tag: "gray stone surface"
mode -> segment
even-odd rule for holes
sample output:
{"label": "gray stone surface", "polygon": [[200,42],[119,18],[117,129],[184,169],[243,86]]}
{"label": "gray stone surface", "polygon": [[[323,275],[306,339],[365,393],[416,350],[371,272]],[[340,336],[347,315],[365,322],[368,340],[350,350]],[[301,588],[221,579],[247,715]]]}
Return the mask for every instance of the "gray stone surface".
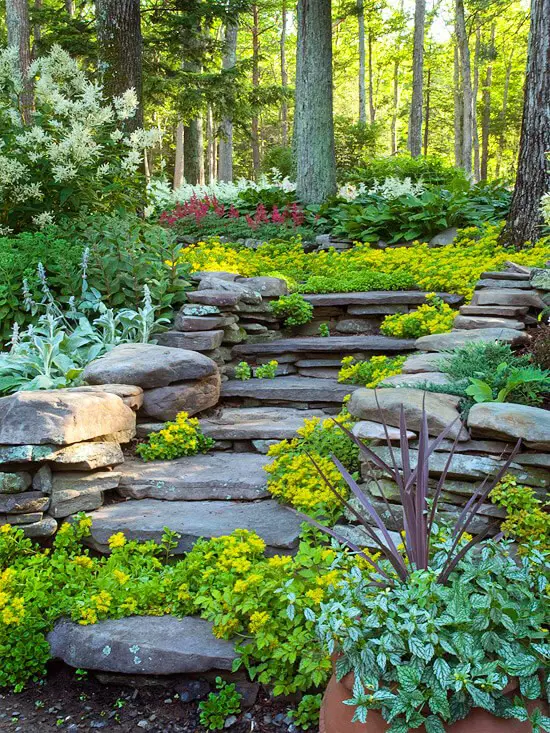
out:
{"label": "gray stone surface", "polygon": [[339,374],[340,369],[336,368],[324,367],[314,367],[310,368],[302,368],[297,371],[302,376],[310,378],[331,379],[337,379]]}
{"label": "gray stone surface", "polygon": [[136,616],[113,620],[103,620],[96,624],[84,626],[66,619],[59,621],[47,637],[52,657],[60,659],[75,668],[131,674],[167,675],[180,673],[195,674],[213,670],[231,670],[233,661],[237,656],[232,642],[214,637],[211,622],[194,617],[178,618],[166,615],[162,616]]}
{"label": "gray stone surface", "polygon": [[[360,547],[370,550],[380,551],[380,546],[371,536],[363,526],[350,524],[336,524],[333,528],[343,539]],[[397,546],[402,542],[399,532],[393,531],[389,531],[390,536]],[[381,538],[382,532],[376,528],[372,530],[377,537]],[[399,517],[399,510],[397,514]]]}
{"label": "gray stone surface", "polygon": [[225,320],[222,315],[202,316],[187,316],[181,309],[177,314],[175,320],[174,327],[176,330],[188,332],[191,331],[204,331],[222,328]]}
{"label": "gray stone surface", "polygon": [[198,271],[191,274],[191,278],[194,280],[200,281],[205,278],[209,278],[213,277],[217,279],[225,280],[231,282],[237,280],[238,277],[240,277],[239,273],[235,273],[226,271],[207,271]]}
{"label": "gray stone surface", "polygon": [[14,472],[0,472],[0,495],[5,494],[16,494],[25,491],[30,486],[32,481],[31,476],[29,473],[21,471],[16,471]]}
{"label": "gray stone surface", "polygon": [[532,270],[530,277],[530,285],[534,288],[540,290],[546,291],[550,291],[550,268],[546,267],[547,268],[536,268]]}
{"label": "gray stone surface", "polygon": [[144,402],[141,414],[163,421],[174,420],[179,412],[186,411],[190,416],[215,405],[218,401],[220,394],[221,380],[218,372],[208,377],[194,381],[183,382],[144,391]]}
{"label": "gray stone surface", "polygon": [[64,518],[82,511],[87,512],[95,510],[103,505],[103,496],[102,492],[91,487],[79,489],[67,489],[53,492],[51,497],[50,514],[57,519]]}
{"label": "gray stone surface", "polygon": [[266,489],[267,475],[262,468],[270,461],[262,456],[252,453],[242,455],[211,453],[211,454],[191,456],[169,461],[144,462],[138,459],[127,461],[122,470],[118,492],[123,496],[138,499],[148,498],[179,501],[232,500],[236,501],[261,499],[270,496]]}
{"label": "gray stone surface", "polygon": [[378,305],[364,306],[350,305],[347,309],[347,314],[357,316],[368,315],[385,315],[401,313],[407,313],[409,309],[407,305],[389,304],[385,305]]}
{"label": "gray stone surface", "polygon": [[[367,292],[340,293],[318,294],[304,294],[306,300],[316,307],[321,306],[346,306],[364,305],[393,305],[397,304],[412,305],[420,305],[426,302],[425,293],[420,291],[371,291]],[[463,297],[454,294],[442,293],[437,293],[441,298],[451,305],[460,305],[463,301]]]}
{"label": "gray stone surface", "polygon": [[32,512],[34,513],[18,514],[0,515],[0,525],[7,524],[17,526],[39,522],[43,517],[43,512]]}
{"label": "gray stone surface", "polygon": [[99,551],[108,552],[108,539],[114,533],[122,531],[128,539],[161,541],[165,526],[181,535],[175,552],[179,554],[189,551],[199,537],[217,537],[229,534],[237,528],[246,529],[257,533],[266,543],[269,548],[278,550],[291,549],[297,546],[300,531],[301,519],[293,512],[272,499],[255,502],[203,501],[192,502],[178,501],[170,502],[152,499],[145,499],[104,506],[94,512],[91,536],[87,542]]}
{"label": "gray stone surface", "polygon": [[518,318],[524,316],[528,311],[528,307],[514,306],[484,306],[466,305],[460,307],[460,314],[467,316],[483,316],[509,318]]}
{"label": "gray stone surface", "polygon": [[341,369],[341,359],[324,359],[320,358],[318,359],[301,359],[295,362],[295,366],[299,368],[306,368],[325,367]]}
{"label": "gray stone surface", "polygon": [[51,468],[48,464],[43,464],[33,476],[32,484],[33,490],[38,491],[44,494],[51,494],[53,483],[53,476]]}
{"label": "gray stone surface", "polygon": [[507,288],[497,289],[487,288],[475,292],[470,305],[493,305],[516,306],[527,306],[542,309],[544,304],[535,291]]}
{"label": "gray stone surface", "polygon": [[506,289],[531,290],[531,284],[526,281],[518,281],[513,279],[495,278],[482,278],[476,283],[475,290],[486,289]]}
{"label": "gray stone surface", "polygon": [[399,427],[401,410],[403,408],[408,430],[416,431],[420,430],[423,406],[426,412],[430,435],[439,435],[447,425],[454,424],[448,435],[451,439],[459,435],[459,440],[467,440],[469,436],[467,430],[463,427],[457,408],[458,398],[427,392],[417,389],[406,388],[377,390],[361,388],[353,393],[347,407],[351,414],[358,418],[380,422],[382,416],[388,425]]}
{"label": "gray stone surface", "polygon": [[413,374],[431,372],[439,372],[441,363],[444,361],[444,357],[438,353],[422,353],[409,356],[402,367],[402,374]]}
{"label": "gray stone surface", "polygon": [[26,538],[41,539],[53,536],[57,530],[58,524],[54,518],[50,516],[46,516],[42,519],[33,523],[23,525],[19,528],[23,531]]}
{"label": "gray stone surface", "polygon": [[[382,423],[377,422],[370,420],[362,420],[355,423],[352,429],[352,433],[357,437],[365,440],[388,441],[400,441],[400,430],[396,427],[386,426],[387,434]],[[409,440],[416,438],[416,433],[408,430],[406,434]]]}
{"label": "gray stone surface", "polygon": [[437,352],[453,350],[468,343],[480,341],[497,341],[510,342],[519,337],[524,335],[522,332],[514,329],[500,328],[482,328],[473,330],[454,330],[448,333],[426,335],[416,340],[416,348],[423,351]]}
{"label": "gray stone surface", "polygon": [[200,420],[200,424],[204,434],[218,440],[281,440],[294,438],[297,430],[303,426],[304,420],[314,417],[327,417],[319,410],[298,410],[290,408],[263,407],[261,408],[225,408],[218,414]]}
{"label": "gray stone surface", "polygon": [[347,337],[343,336],[335,337],[325,337],[285,338],[266,343],[248,344],[242,344],[234,348],[233,353],[235,357],[246,356],[252,356],[268,354],[305,353],[327,353],[332,354],[360,352],[388,353],[412,351],[415,347],[413,339],[400,339],[382,336],[355,336]]}
{"label": "gray stone surface", "polygon": [[386,378],[378,384],[380,387],[389,386],[402,388],[404,386],[420,387],[427,383],[439,385],[449,385],[451,381],[448,376],[440,372],[433,372],[426,373],[404,374],[394,375]]}
{"label": "gray stone surface", "polygon": [[[42,459],[54,464],[56,471],[92,471],[96,469],[118,465],[124,462],[124,457],[119,445],[113,442],[88,442],[70,445],[59,449],[53,446],[49,454],[43,452]],[[39,453],[35,450],[34,454],[38,457]]]}
{"label": "gray stone surface", "polygon": [[185,380],[199,379],[217,373],[217,366],[211,359],[195,351],[150,344],[124,344],[114,348],[104,356],[88,365],[84,371],[84,379],[93,384],[98,384],[110,382],[129,384],[135,384],[145,389],[159,387]]}
{"label": "gray stone surface", "polygon": [[50,501],[49,497],[45,496],[39,492],[33,491],[29,491],[18,494],[0,494],[0,513],[13,514],[18,514],[38,512],[44,511],[48,508]]}
{"label": "gray stone surface", "polygon": [[221,397],[226,398],[237,397],[273,401],[295,402],[308,403],[312,402],[341,403],[344,397],[358,388],[357,385],[349,385],[338,383],[337,380],[290,376],[267,380],[252,379],[247,381],[231,380],[222,384]]}
{"label": "gray stone surface", "polygon": [[349,318],[343,318],[338,321],[335,328],[337,332],[345,334],[373,334],[377,332],[380,321],[380,318],[371,318],[351,317]]}
{"label": "gray stone surface", "polygon": [[525,328],[524,322],[516,319],[499,317],[483,316],[474,316],[460,315],[455,318],[453,325],[453,329],[469,329],[492,328],[504,328],[517,330],[521,330]]}
{"label": "gray stone surface", "polygon": [[183,316],[214,316],[218,315],[224,317],[219,309],[215,306],[204,305],[194,304],[186,304],[181,307],[179,313]]}
{"label": "gray stone surface", "polygon": [[529,281],[529,273],[517,272],[513,270],[504,270],[502,271],[486,271],[481,274],[481,278],[500,279],[508,280],[525,281]]}
{"label": "gray stone surface", "polygon": [[73,471],[71,472],[53,473],[52,480],[52,504],[53,502],[53,497],[62,491],[67,491],[74,490],[78,491],[90,489],[98,491],[104,491],[117,488],[121,477],[120,471],[97,471],[93,472],[83,471]]}
{"label": "gray stone surface", "polygon": [[540,408],[511,403],[481,403],[473,406],[469,412],[468,423],[474,437],[489,437],[516,441],[522,439],[527,447],[544,451],[550,450],[550,411]]}
{"label": "gray stone surface", "polygon": [[85,393],[69,389],[45,391],[22,391],[0,399],[0,444],[23,445],[41,445],[46,444],[65,445],[85,441],[109,434],[124,431],[135,432],[135,413],[115,395],[103,392]]}
{"label": "gray stone surface", "polygon": [[240,299],[240,297],[237,293],[231,292],[225,292],[217,290],[202,290],[198,291],[190,292],[186,295],[191,304],[192,303],[201,305],[214,306],[220,308],[230,308],[236,306]]}
{"label": "gray stone surface", "polygon": [[15,463],[25,463],[33,461],[32,455],[34,446],[30,445],[0,445],[0,465]]}
{"label": "gray stone surface", "polygon": [[456,238],[458,234],[458,227],[450,227],[437,234],[429,240],[429,247],[437,247],[446,246],[452,244]]}
{"label": "gray stone surface", "polygon": [[216,330],[192,331],[184,333],[178,330],[168,331],[158,335],[157,340],[159,345],[183,350],[198,351],[207,351],[212,350],[220,346],[224,335],[224,330]]}
{"label": "gray stone surface", "polygon": [[259,277],[244,278],[238,277],[236,281],[241,284],[255,291],[260,293],[262,297],[279,297],[288,293],[288,286],[285,280],[276,277],[264,276],[257,276]]}
{"label": "gray stone surface", "polygon": [[136,411],[140,408],[143,401],[143,392],[142,388],[136,385],[114,384],[102,384],[98,385],[86,385],[74,388],[73,389],[83,392],[105,392],[119,396],[125,404],[133,410]]}
{"label": "gray stone surface", "polygon": [[223,343],[232,345],[240,343],[246,339],[247,333],[245,329],[241,327],[236,324],[230,324],[224,328],[222,338]]}
{"label": "gray stone surface", "polygon": [[247,282],[234,282],[208,276],[201,279],[198,287],[198,291],[209,291],[228,292],[237,295],[239,301],[250,304],[256,304],[261,303],[262,297],[259,291],[248,285]]}

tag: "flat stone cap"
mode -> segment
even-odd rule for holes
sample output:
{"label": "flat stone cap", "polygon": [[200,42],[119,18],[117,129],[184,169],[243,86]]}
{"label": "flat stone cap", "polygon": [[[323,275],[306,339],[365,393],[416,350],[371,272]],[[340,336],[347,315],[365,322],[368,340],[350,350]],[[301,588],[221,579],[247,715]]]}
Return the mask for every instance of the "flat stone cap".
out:
{"label": "flat stone cap", "polygon": [[133,616],[112,620],[104,620],[92,625],[83,625],[64,619],[59,621],[47,637],[52,657],[60,659],[72,667],[116,673],[166,675],[181,673],[199,673],[214,669],[231,670],[233,661],[237,657],[233,642],[213,637],[211,622],[192,616],[181,618],[167,616]]}

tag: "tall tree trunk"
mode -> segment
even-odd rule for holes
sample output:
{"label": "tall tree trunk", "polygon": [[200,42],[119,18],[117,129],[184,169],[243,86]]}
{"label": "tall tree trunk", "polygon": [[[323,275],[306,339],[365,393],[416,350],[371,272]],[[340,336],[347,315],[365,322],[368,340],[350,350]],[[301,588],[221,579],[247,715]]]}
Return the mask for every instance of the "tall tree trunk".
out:
{"label": "tall tree trunk", "polygon": [[458,168],[463,166],[463,154],[462,123],[463,111],[461,86],[462,88],[458,43],[455,41],[454,48],[454,146],[455,164]]}
{"label": "tall tree trunk", "polygon": [[195,185],[205,185],[204,156],[203,123],[202,116],[199,115],[188,123],[184,128],[183,154],[184,160],[184,175],[186,182]]}
{"label": "tall tree trunk", "polygon": [[174,170],[173,183],[173,187],[175,191],[182,186],[184,178],[184,153],[183,149],[184,145],[184,128],[183,123],[179,119],[175,133],[175,140],[176,144]]}
{"label": "tall tree trunk", "polygon": [[372,45],[373,43],[372,32],[369,27],[368,38],[368,63],[369,85],[369,115],[370,123],[374,125],[376,114],[376,109],[374,100],[373,59],[373,50]]}
{"label": "tall tree trunk", "polygon": [[465,17],[464,0],[456,0],[455,7],[455,27],[458,43],[461,69],[462,85],[462,167],[470,177],[472,173],[473,122],[473,99],[470,52],[466,27]]}
{"label": "tall tree trunk", "polygon": [[[8,46],[15,46],[18,51],[18,67],[23,79],[26,75],[31,61],[30,28],[28,0],[6,0],[6,18]],[[20,97],[19,103],[21,116],[26,123],[30,122],[30,117],[33,105],[33,97],[31,85],[27,83]]]}
{"label": "tall tree trunk", "polygon": [[332,61],[332,25],[330,0],[299,0],[297,20],[298,33],[296,85],[295,136],[297,175],[297,196],[305,204],[320,203],[336,192],[336,172],[334,142]]}
{"label": "tall tree trunk", "polygon": [[214,124],[212,107],[209,104],[207,111],[207,123],[206,127],[207,147],[207,168],[206,172],[208,183],[213,184],[216,178],[215,162],[216,154],[215,156],[216,147],[215,143]]}
{"label": "tall tree trunk", "polygon": [[359,122],[366,123],[366,86],[365,82],[366,74],[366,61],[365,38],[365,27],[364,4],[364,0],[357,0],[358,34],[359,56],[359,76],[358,80],[359,92]]}
{"label": "tall tree trunk", "polygon": [[[228,182],[233,181],[233,122],[231,116],[227,115],[222,119],[220,127],[219,158],[219,168],[218,172],[220,180]],[[238,25],[234,24],[226,26],[224,52],[222,62],[223,69],[228,70],[234,68],[236,64],[237,54]]]}
{"label": "tall tree trunk", "polygon": [[510,57],[506,67],[505,80],[503,92],[503,98],[501,111],[499,117],[500,128],[499,135],[499,143],[497,153],[497,158],[495,174],[496,178],[499,178],[501,174],[502,161],[506,143],[506,119],[508,106],[510,82],[512,69],[512,61],[514,53],[513,48],[510,53]]}
{"label": "tall tree trunk", "polygon": [[489,142],[491,114],[491,98],[492,76],[496,27],[494,22],[491,28],[491,36],[489,52],[489,61],[487,65],[485,77],[483,84],[482,99],[481,145],[480,176],[481,180],[487,180],[488,176]]}
{"label": "tall tree trunk", "polygon": [[431,90],[431,68],[428,68],[426,76],[426,92],[425,111],[424,134],[424,138],[423,153],[426,157],[428,153],[429,137],[429,132],[430,114],[431,110],[430,106]]}
{"label": "tall tree trunk", "polygon": [[283,97],[281,107],[281,141],[283,146],[287,147],[289,142],[288,125],[288,103],[287,99],[288,87],[288,73],[286,57],[287,20],[287,7],[286,0],[282,1],[282,24],[280,42],[280,56],[281,78],[281,84],[283,93]]}
{"label": "tall tree trunk", "polygon": [[143,126],[142,52],[142,38],[139,0],[96,0],[96,14],[100,64],[105,91],[110,96],[120,95],[131,88],[135,89],[139,104],[136,115],[126,123],[129,131]]}
{"label": "tall tree trunk", "polygon": [[399,78],[400,62],[398,58],[395,58],[394,62],[393,77],[393,106],[391,122],[391,149],[392,155],[396,154],[398,149],[397,140],[397,135],[398,117],[400,93],[399,84]]}
{"label": "tall tree trunk", "polygon": [[422,140],[422,119],[423,95],[424,38],[425,34],[426,0],[416,0],[415,11],[413,57],[413,70],[412,93],[409,127],[408,149],[413,157],[417,157],[421,154]]}
{"label": "tall tree trunk", "polygon": [[[256,93],[260,84],[260,78],[259,57],[260,51],[259,32],[259,13],[258,4],[252,6],[253,17],[252,36],[252,49],[253,53],[252,62],[252,87]],[[260,145],[259,116],[257,112],[257,104],[254,104],[254,113],[252,118],[251,129],[252,161],[255,180],[260,176]]]}
{"label": "tall tree trunk", "polygon": [[517,177],[510,210],[505,227],[501,235],[501,242],[521,247],[528,241],[536,241],[539,235],[541,219],[540,203],[542,196],[550,190],[550,171],[546,155],[550,148],[550,0],[532,0],[527,69]]}
{"label": "tall tree trunk", "polygon": [[474,68],[473,77],[472,100],[472,121],[473,143],[474,165],[474,179],[477,183],[481,180],[480,161],[480,147],[477,120],[477,105],[479,86],[479,68],[481,53],[481,31],[479,27],[476,30],[476,39],[474,55]]}
{"label": "tall tree trunk", "polygon": [[75,4],[74,0],[65,0],[65,6],[66,10],[70,17],[74,17],[75,13]]}

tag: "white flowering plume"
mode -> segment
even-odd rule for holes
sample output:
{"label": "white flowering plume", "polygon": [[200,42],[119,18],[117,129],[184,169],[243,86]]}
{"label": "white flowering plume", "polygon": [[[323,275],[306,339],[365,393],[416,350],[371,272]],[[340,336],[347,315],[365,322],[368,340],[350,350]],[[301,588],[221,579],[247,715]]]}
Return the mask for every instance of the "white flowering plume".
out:
{"label": "white flowering plume", "polygon": [[365,195],[371,195],[376,194],[387,199],[395,199],[405,195],[417,196],[423,193],[425,187],[422,182],[412,182],[410,177],[402,179],[395,177],[388,177],[381,183],[376,180],[374,184],[370,189],[363,183],[356,185],[349,183],[341,187],[338,192],[338,196],[348,201],[353,201],[359,197]]}
{"label": "white flowering plume", "polygon": [[88,78],[77,62],[59,46],[54,46],[48,55],[34,61],[29,68],[27,81],[32,89],[34,101],[28,124],[24,122],[18,102],[24,84],[18,69],[16,49],[8,48],[0,51],[0,197],[8,206],[9,214],[0,214],[0,227],[11,226],[19,228],[31,220],[39,227],[51,222],[57,214],[91,204],[97,209],[113,195],[125,195],[135,181],[146,149],[159,140],[157,131],[137,130],[128,135],[124,130],[124,123],[135,115],[139,103],[133,88],[110,101],[105,98],[101,86]]}

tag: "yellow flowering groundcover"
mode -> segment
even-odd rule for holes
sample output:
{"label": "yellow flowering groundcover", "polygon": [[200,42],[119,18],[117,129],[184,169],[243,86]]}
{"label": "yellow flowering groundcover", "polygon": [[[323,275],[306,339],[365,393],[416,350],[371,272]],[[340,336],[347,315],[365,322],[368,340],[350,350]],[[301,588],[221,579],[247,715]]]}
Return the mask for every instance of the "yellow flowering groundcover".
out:
{"label": "yellow flowering groundcover", "polygon": [[182,411],[178,414],[174,422],[167,422],[161,431],[149,434],[148,441],[137,446],[136,452],[145,461],[161,459],[168,460],[184,456],[194,455],[200,452],[205,453],[214,446],[215,441],[203,435],[197,418],[190,418],[187,412]]}
{"label": "yellow flowering groundcover", "polygon": [[[335,249],[306,253],[298,240],[276,240],[268,242],[253,250],[240,245],[221,243],[215,239],[187,247],[181,251],[180,261],[190,264],[193,271],[206,270],[225,270],[238,273],[243,276],[274,275],[286,278],[292,288],[305,292],[315,292],[319,287],[313,278],[308,288],[308,279],[317,277],[328,278],[329,287],[323,282],[323,292],[346,290],[348,281],[359,274],[365,282],[365,273],[384,274],[400,278],[405,283],[412,280],[420,290],[455,293],[470,297],[476,282],[483,271],[504,269],[507,259],[529,266],[542,266],[550,257],[550,237],[542,238],[534,245],[519,252],[499,246],[497,240],[502,226],[487,226],[481,229],[471,228],[462,230],[452,245],[432,249],[425,243],[416,243],[410,247],[380,250],[365,244],[356,244],[353,248],[340,252]],[[370,289],[389,289],[377,286]],[[361,289],[369,289],[365,284]]]}

